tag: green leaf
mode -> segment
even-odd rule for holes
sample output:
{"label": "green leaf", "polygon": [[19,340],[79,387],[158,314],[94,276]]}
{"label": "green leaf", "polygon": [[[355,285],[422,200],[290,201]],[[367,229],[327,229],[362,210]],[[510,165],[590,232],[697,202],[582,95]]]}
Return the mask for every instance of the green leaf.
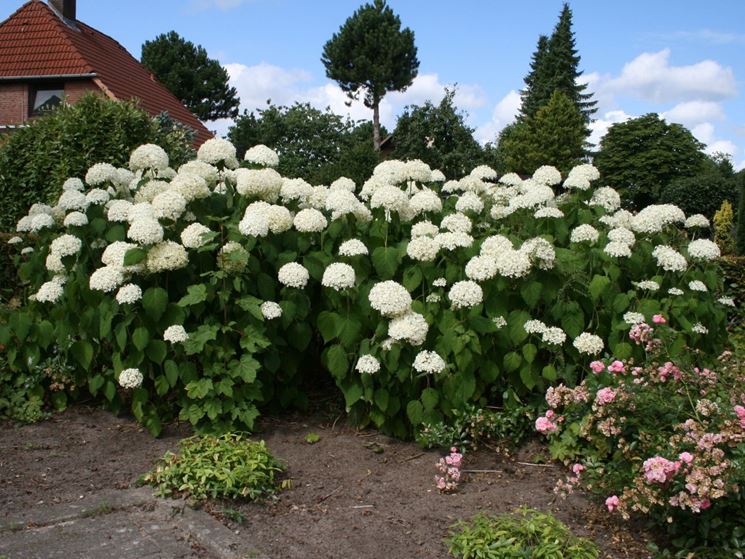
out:
{"label": "green leaf", "polygon": [[221,414],[222,410],[222,405],[219,400],[215,399],[211,399],[204,402],[203,407],[207,415],[210,420],[214,420]]}
{"label": "green leaf", "polygon": [[165,289],[157,287],[151,287],[144,292],[142,299],[142,306],[148,316],[155,322],[159,321],[166,309],[169,301],[167,292]]}
{"label": "green leaf", "polygon": [[561,326],[569,337],[574,338],[584,331],[585,323],[584,315],[577,304],[576,306],[577,310],[573,312],[568,312],[561,317]]}
{"label": "green leaf", "polygon": [[533,362],[538,351],[535,345],[530,343],[523,345],[522,352],[526,362],[531,363]]}
{"label": "green leaf", "polygon": [[528,337],[528,333],[524,330],[524,324],[530,319],[530,315],[525,311],[514,311],[509,314],[508,321],[508,330],[510,338],[514,344],[520,344]]}
{"label": "green leaf", "polygon": [[347,410],[348,410],[358,401],[362,398],[363,394],[363,389],[362,385],[358,382],[353,382],[344,392],[345,401]]}
{"label": "green leaf", "polygon": [[182,343],[183,346],[187,355],[195,355],[201,353],[204,349],[205,344],[209,341],[215,341],[219,327],[216,325],[204,325],[199,326],[196,331],[190,333],[188,339]]}
{"label": "green leaf", "polygon": [[384,388],[379,388],[375,390],[374,397],[374,401],[376,405],[382,412],[386,412],[389,402],[389,395],[388,391]]}
{"label": "green leaf", "polygon": [[211,379],[207,378],[202,378],[202,379],[188,383],[186,387],[188,398],[202,399],[213,390],[213,383]]}
{"label": "green leaf", "polygon": [[327,355],[327,365],[330,373],[337,378],[342,378],[346,373],[349,367],[349,364],[346,352],[341,345],[334,345],[329,348]]}
{"label": "green leaf", "polygon": [[418,400],[411,400],[407,405],[406,412],[408,417],[413,426],[419,425],[423,419],[423,408],[422,403]]}
{"label": "green leaf", "polygon": [[161,364],[165,358],[167,353],[167,347],[165,342],[160,340],[151,340],[148,345],[146,350],[146,354],[152,362],[157,364]]}
{"label": "green leaf", "polygon": [[100,373],[89,378],[88,385],[90,393],[94,396],[96,396],[98,392],[105,383],[105,379]]}
{"label": "green leaf", "polygon": [[39,322],[36,326],[37,332],[37,340],[40,346],[45,349],[48,347],[53,340],[54,336],[54,327],[50,321],[44,320]]}
{"label": "green leaf", "polygon": [[83,370],[88,371],[92,361],[94,352],[93,347],[88,341],[81,340],[76,342],[71,346],[70,351],[73,356],[81,366]]}
{"label": "green leaf", "polygon": [[595,275],[591,281],[589,285],[589,291],[592,298],[596,302],[610,285],[611,281],[608,277],[599,275]]}
{"label": "green leaf", "polygon": [[633,348],[629,343],[621,342],[614,345],[613,349],[613,353],[615,358],[621,360],[625,360],[631,357],[633,353]]}
{"label": "green leaf", "polygon": [[115,330],[115,336],[116,342],[119,347],[120,351],[124,351],[126,347],[127,339],[127,325],[124,323],[120,323]]}
{"label": "green leaf", "polygon": [[537,381],[530,366],[526,364],[520,371],[520,377],[525,387],[531,390],[537,385]]}
{"label": "green leaf", "polygon": [[110,403],[113,400],[116,394],[116,387],[113,382],[109,380],[106,384],[104,388],[104,395]]}
{"label": "green leaf", "polygon": [[424,410],[428,412],[433,410],[439,401],[439,395],[438,391],[431,387],[425,389],[422,393],[420,398],[422,402]]}
{"label": "green leaf", "polygon": [[473,372],[464,372],[454,378],[457,382],[457,386],[454,395],[456,402],[463,403],[468,402],[475,392],[476,384],[475,378]]}
{"label": "green leaf", "polygon": [[533,281],[523,286],[520,292],[523,299],[530,308],[535,307],[538,302],[539,302],[542,290],[542,284],[537,281]]}
{"label": "green leaf", "polygon": [[478,371],[479,376],[486,382],[490,383],[494,382],[499,376],[500,371],[497,365],[493,361],[483,360]]}
{"label": "green leaf", "polygon": [[262,300],[252,296],[248,295],[243,297],[237,301],[238,306],[245,311],[250,313],[254,317],[263,322],[265,320],[263,314],[261,310]]}
{"label": "green leaf", "polygon": [[140,248],[132,248],[127,251],[124,256],[123,263],[125,267],[137,265],[145,259],[147,255],[147,253],[144,249]]}
{"label": "green leaf", "polygon": [[518,369],[522,363],[522,359],[520,355],[515,352],[508,352],[504,357],[503,361],[504,367],[508,372],[512,372]]}
{"label": "green leaf", "polygon": [[406,269],[403,276],[403,284],[409,292],[413,292],[421,284],[423,277],[422,273],[420,268],[412,266]]}
{"label": "green leaf", "polygon": [[165,376],[168,382],[171,387],[175,387],[179,377],[179,370],[178,366],[175,362],[171,360],[167,360],[164,364],[164,368]]}
{"label": "green leaf", "polygon": [[165,375],[158,375],[155,380],[155,386],[156,392],[159,396],[163,396],[170,390],[170,385],[168,380]]}
{"label": "green leaf", "polygon": [[238,376],[246,383],[253,383],[261,366],[259,362],[249,355],[243,355],[232,372],[233,376]]}
{"label": "green leaf", "polygon": [[399,264],[399,253],[397,248],[393,247],[378,247],[373,251],[372,258],[373,265],[381,280],[388,280],[394,277],[394,276]]}
{"label": "green leaf", "polygon": [[196,284],[194,285],[190,285],[187,289],[187,295],[183,296],[181,300],[177,304],[182,307],[197,305],[207,300],[207,287],[203,284]]}
{"label": "green leaf", "polygon": [[327,343],[336,338],[339,332],[337,324],[340,317],[336,313],[327,311],[321,311],[318,316],[317,323],[317,327],[323,338]]}
{"label": "green leaf", "polygon": [[558,377],[557,372],[554,366],[549,364],[543,368],[542,373],[543,378],[551,382],[555,382]]}
{"label": "green leaf", "polygon": [[132,340],[134,345],[138,350],[143,351],[147,347],[150,337],[147,327],[139,327],[135,329],[132,335]]}

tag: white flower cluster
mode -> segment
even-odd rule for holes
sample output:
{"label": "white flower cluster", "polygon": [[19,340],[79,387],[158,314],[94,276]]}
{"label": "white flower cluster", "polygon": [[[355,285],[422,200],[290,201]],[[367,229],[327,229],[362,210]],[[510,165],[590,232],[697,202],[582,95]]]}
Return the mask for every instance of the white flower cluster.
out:
{"label": "white flower cluster", "polygon": [[164,340],[174,344],[183,342],[187,340],[189,336],[185,329],[182,325],[172,325],[167,328],[164,332],[163,337]]}
{"label": "white flower cluster", "polygon": [[[518,278],[526,276],[530,271],[532,266],[529,254],[519,250],[509,249],[496,254],[496,264],[499,275],[510,278]],[[483,253],[483,244],[482,251]]]}
{"label": "white flower cluster", "polygon": [[268,167],[277,167],[279,163],[279,156],[275,151],[262,144],[259,144],[252,147],[246,151],[244,158],[247,162]]}
{"label": "white flower cluster", "polygon": [[470,212],[476,214],[480,214],[484,208],[484,203],[478,195],[473,192],[467,192],[458,198],[455,207],[456,211],[462,213]]}
{"label": "white flower cluster", "polygon": [[545,207],[539,209],[534,212],[534,217],[539,219],[546,218],[563,218],[565,214],[560,209],[553,207]]}
{"label": "white flower cluster", "polygon": [[114,266],[105,266],[94,271],[89,278],[89,285],[90,289],[108,293],[119,287],[124,281],[124,276],[122,268]]}
{"label": "white flower cluster", "polygon": [[192,223],[183,230],[180,236],[183,246],[192,249],[197,249],[203,246],[208,242],[205,236],[212,232],[210,229],[200,223]]}
{"label": "white flower cluster", "polygon": [[156,219],[166,219],[176,222],[186,210],[186,200],[181,194],[174,190],[167,190],[155,196],[152,201],[152,205]]}
{"label": "white flower cluster", "polygon": [[494,324],[497,329],[500,329],[507,325],[507,321],[502,315],[495,317],[492,320]]}
{"label": "white flower cluster", "polygon": [[648,206],[632,217],[630,225],[632,230],[638,233],[650,234],[660,232],[667,226],[677,223],[684,223],[686,219],[684,212],[675,205],[667,204],[661,205],[652,205]]}
{"label": "white flower cluster", "polygon": [[132,389],[140,387],[144,379],[142,373],[136,368],[129,368],[121,371],[118,380],[119,385],[123,388],[128,389]]}
{"label": "white flower cluster", "polygon": [[439,252],[440,246],[436,240],[426,236],[419,236],[411,239],[407,246],[407,255],[411,258],[418,261],[430,262],[434,260]]}
{"label": "white flower cluster", "polygon": [[228,168],[233,169],[239,166],[236,155],[236,149],[233,144],[226,140],[218,138],[213,138],[208,140],[200,146],[197,155],[197,159],[206,163],[214,165],[222,163]]}
{"label": "white flower cluster", "polygon": [[328,287],[338,291],[346,289],[350,289],[354,287],[356,278],[354,269],[350,265],[343,263],[332,263],[325,268],[321,283],[324,287]]}
{"label": "white flower cluster", "polygon": [[380,369],[380,363],[374,356],[367,354],[360,356],[357,362],[356,366],[356,370],[361,373],[366,374],[372,374],[377,373]]}
{"label": "white flower cluster", "polygon": [[392,280],[376,283],[369,292],[368,298],[373,309],[379,312],[386,317],[393,317],[403,314],[410,310],[412,300],[410,295],[404,286]]}
{"label": "white flower cluster", "polygon": [[614,212],[621,207],[621,198],[618,192],[612,188],[607,186],[596,189],[588,203],[591,206],[598,206],[603,208],[607,212]]}
{"label": "white flower cluster", "polygon": [[697,239],[690,242],[688,246],[688,253],[690,257],[702,260],[715,260],[721,256],[721,252],[717,244],[707,239]]}
{"label": "white flower cluster", "polygon": [[585,332],[579,335],[573,342],[574,347],[582,354],[596,355],[603,351],[604,347],[604,342],[599,336]]}
{"label": "white flower cluster", "polygon": [[494,277],[497,273],[497,266],[496,261],[493,257],[487,256],[475,256],[469,260],[465,268],[465,273],[468,278],[475,281],[485,281]]}
{"label": "white flower cluster", "polygon": [[113,165],[106,163],[97,163],[90,167],[86,174],[85,181],[88,185],[97,186],[107,183],[116,183],[118,180],[118,175],[117,170]]}
{"label": "white flower cluster", "polygon": [[357,239],[351,239],[342,243],[339,247],[338,252],[339,256],[344,256],[348,257],[361,255],[365,255],[369,254],[367,247],[365,246],[363,242]]}
{"label": "white flower cluster", "polygon": [[448,295],[453,309],[468,308],[478,305],[483,301],[483,290],[476,282],[467,280],[455,282],[450,289]]}
{"label": "white flower cluster", "polygon": [[282,266],[278,271],[278,281],[288,287],[301,289],[305,287],[309,279],[309,271],[299,263],[291,262]]}
{"label": "white flower cluster", "polygon": [[607,243],[603,250],[607,254],[612,257],[619,258],[625,257],[629,257],[632,255],[631,246],[625,243],[617,241],[612,241]]}
{"label": "white flower cluster", "polygon": [[193,172],[181,172],[170,182],[170,189],[178,193],[188,202],[195,200],[204,199],[210,196],[211,193],[206,180],[200,175]]}
{"label": "white flower cluster", "polygon": [[708,290],[707,286],[701,281],[699,280],[694,280],[690,282],[689,283],[689,289],[693,291],[702,292],[707,292]]}
{"label": "white flower cluster", "polygon": [[644,280],[637,282],[632,282],[633,285],[639,289],[651,291],[656,291],[660,289],[660,284],[652,280]]}
{"label": "white flower cluster", "polygon": [[468,216],[461,213],[454,213],[443,218],[440,225],[440,230],[455,233],[470,233],[472,229],[472,223]]}
{"label": "white flower cluster", "polygon": [[127,234],[128,238],[142,245],[153,245],[163,241],[164,232],[163,228],[157,220],[153,218],[138,218],[131,222]]}
{"label": "white flower cluster", "polygon": [[442,210],[442,201],[435,191],[428,188],[425,188],[413,195],[409,202],[410,209],[415,216],[424,213],[440,213]]}
{"label": "white flower cluster", "polygon": [[105,190],[98,188],[94,188],[86,193],[86,200],[89,206],[102,205],[106,204],[110,199],[110,194]]}
{"label": "white flower cluster", "polygon": [[356,185],[354,181],[346,177],[340,177],[334,181],[329,185],[330,190],[345,190],[349,192],[354,193],[356,189]]}
{"label": "white flower cluster", "polygon": [[684,256],[668,245],[657,245],[652,252],[652,256],[656,258],[658,265],[666,271],[677,272],[684,272],[688,266],[687,262]]}
{"label": "white flower cluster", "polygon": [[547,165],[543,165],[534,172],[532,176],[533,181],[539,184],[551,186],[559,184],[562,180],[560,172],[555,167]]}
{"label": "white flower cluster", "polygon": [[675,296],[679,296],[684,295],[684,291],[678,288],[677,288],[673,287],[675,288],[670,288],[668,291],[669,294]]}
{"label": "white flower cluster", "polygon": [[427,322],[423,315],[410,311],[394,317],[389,324],[388,331],[388,336],[393,339],[399,341],[405,341],[414,346],[419,346],[423,344],[426,339],[429,327]]}
{"label": "white flower cluster", "polygon": [[539,269],[545,270],[549,270],[554,267],[556,255],[553,245],[548,241],[540,237],[537,237],[527,240],[523,243],[519,250],[530,258],[531,264],[535,264]]}
{"label": "white flower cluster", "polygon": [[263,316],[266,320],[273,320],[282,317],[282,310],[281,306],[277,303],[272,301],[265,301],[260,307],[261,312]]}
{"label": "white flower cluster", "polygon": [[707,334],[710,331],[701,323],[699,322],[695,324],[691,327],[692,332],[703,335]]}
{"label": "white flower cluster", "polygon": [[295,216],[293,222],[294,226],[297,231],[310,233],[324,231],[328,224],[327,218],[319,210],[311,208],[301,210]]}
{"label": "white flower cluster", "polygon": [[709,228],[710,224],[709,220],[704,215],[700,214],[695,214],[685,219],[684,227],[688,229],[695,228]]}
{"label": "white flower cluster", "polygon": [[77,211],[73,211],[66,215],[62,224],[66,227],[83,227],[89,223],[88,217],[84,213]]}
{"label": "white flower cluster", "polygon": [[82,243],[81,239],[73,235],[67,234],[63,234],[52,241],[50,247],[50,253],[55,255],[56,257],[61,258],[77,254],[82,249]]}
{"label": "white flower cluster", "polygon": [[43,302],[56,303],[62,296],[64,292],[64,284],[65,280],[64,277],[59,276],[55,276],[52,280],[48,281],[41,285],[38,291],[32,296],[35,301]]}
{"label": "white flower cluster", "polygon": [[542,334],[546,331],[547,327],[543,321],[533,319],[525,322],[523,326],[526,333],[531,334]]}
{"label": "white flower cluster", "polygon": [[722,297],[716,300],[721,304],[725,306],[734,307],[736,306],[734,299],[731,297]]}
{"label": "white flower cluster", "polygon": [[640,324],[646,322],[645,316],[641,313],[635,312],[627,312],[623,315],[623,319],[625,323],[631,325]]}
{"label": "white flower cluster", "polygon": [[175,270],[183,268],[187,266],[189,261],[188,254],[185,248],[180,244],[173,241],[165,241],[154,245],[149,249],[146,260],[146,266],[148,271],[152,273]]}
{"label": "white flower cluster", "polygon": [[166,169],[169,165],[169,159],[167,154],[164,149],[157,145],[153,144],[146,144],[140,146],[134,150],[130,156],[129,166],[132,171],[156,170],[157,171]]}
{"label": "white flower cluster", "polygon": [[599,239],[599,232],[592,226],[588,224],[583,224],[572,230],[570,237],[570,242],[574,243],[588,242],[593,245]]}
{"label": "white flower cluster", "polygon": [[120,305],[125,304],[132,304],[138,301],[142,298],[142,290],[138,285],[129,283],[119,288],[115,297],[116,300]]}
{"label": "white flower cluster", "polygon": [[442,372],[446,368],[446,364],[440,355],[432,351],[423,350],[418,353],[414,360],[413,367],[416,371],[426,374],[437,374]]}
{"label": "white flower cluster", "polygon": [[439,227],[427,220],[416,223],[412,227],[411,234],[412,238],[420,237],[422,236],[435,237],[439,232]]}

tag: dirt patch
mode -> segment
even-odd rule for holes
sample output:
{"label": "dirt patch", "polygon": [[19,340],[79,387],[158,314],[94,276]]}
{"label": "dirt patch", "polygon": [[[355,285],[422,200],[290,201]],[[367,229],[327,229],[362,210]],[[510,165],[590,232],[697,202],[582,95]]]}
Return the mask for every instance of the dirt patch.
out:
{"label": "dirt patch", "polygon": [[[529,445],[510,458],[486,450],[465,455],[464,469],[489,471],[469,474],[458,493],[444,496],[434,488],[434,465],[442,454],[369,431],[357,431],[346,424],[318,415],[306,417],[296,416],[262,419],[256,437],[264,439],[274,454],[288,464],[287,475],[293,486],[266,504],[210,503],[206,508],[272,558],[416,558],[448,558],[443,539],[452,523],[481,511],[501,514],[523,505],[552,512],[580,535],[591,537],[603,551],[602,558],[647,558],[644,536],[610,520],[599,505],[580,495],[556,501],[552,491],[555,481],[566,474],[556,465],[524,465],[543,451],[539,444]],[[130,485],[159,457],[190,432],[184,426],[170,426],[160,439],[153,439],[133,421],[96,410],[77,407],[40,424],[17,427],[0,424],[0,508],[6,516],[38,503],[58,503],[93,496],[96,492]],[[304,441],[309,432],[321,436],[315,445]]]}

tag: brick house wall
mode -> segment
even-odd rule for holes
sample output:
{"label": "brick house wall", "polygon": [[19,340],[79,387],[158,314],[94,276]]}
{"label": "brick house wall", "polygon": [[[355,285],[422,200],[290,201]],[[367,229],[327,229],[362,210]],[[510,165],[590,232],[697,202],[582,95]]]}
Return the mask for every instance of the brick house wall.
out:
{"label": "brick house wall", "polygon": [[21,124],[27,120],[28,116],[28,107],[29,99],[28,86],[26,83],[14,82],[12,83],[0,83],[0,125],[16,125]]}
{"label": "brick house wall", "polygon": [[64,86],[66,101],[71,104],[76,103],[86,92],[93,91],[101,94],[100,88],[91,80],[76,80],[66,82]]}

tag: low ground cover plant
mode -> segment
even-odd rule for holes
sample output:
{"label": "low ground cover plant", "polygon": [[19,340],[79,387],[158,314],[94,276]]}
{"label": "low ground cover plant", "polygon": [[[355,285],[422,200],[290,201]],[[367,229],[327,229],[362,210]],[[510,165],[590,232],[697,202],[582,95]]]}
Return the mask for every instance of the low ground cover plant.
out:
{"label": "low ground cover plant", "polygon": [[[327,370],[344,397],[350,419],[360,426],[372,425],[397,436],[410,437],[421,425],[448,422],[470,405],[516,409],[558,382],[572,387],[585,377],[588,357],[643,358],[642,348],[628,341],[624,313],[665,314],[679,333],[672,354],[692,345],[710,353],[721,351],[725,338],[726,310],[716,263],[720,250],[705,237],[710,223],[704,216],[686,216],[673,205],[651,206],[634,215],[622,209],[619,194],[603,184],[594,166],[581,164],[564,177],[554,167],[540,167],[529,180],[480,166],[460,180],[443,182],[443,174],[418,161],[384,161],[362,186],[342,177],[328,186],[313,186],[300,179],[284,179],[274,170],[279,156],[262,145],[249,150],[240,166],[231,143],[214,138],[200,148],[197,159],[172,170],[166,152],[153,144],[135,149],[125,170],[102,162],[91,167],[85,177],[67,179],[56,205],[35,204],[17,225],[18,237],[12,239],[27,300],[0,328],[8,366],[14,374],[25,374],[57,350],[75,368],[70,385],[53,397],[60,408],[70,399],[92,395],[116,411],[128,408],[154,435],[174,416],[190,421],[198,431],[250,430],[261,410],[306,405],[310,370]],[[51,397],[49,380],[39,380],[46,398]]]}
{"label": "low ground cover plant", "polygon": [[449,539],[445,540],[451,555],[458,559],[515,559],[519,558],[584,559],[598,559],[599,551],[594,542],[573,535],[567,526],[550,514],[526,508],[521,508],[510,514],[494,516],[481,513],[466,521],[461,521],[451,526]]}
{"label": "low ground cover plant", "polygon": [[694,551],[696,557],[730,556],[745,549],[743,495],[745,476],[745,370],[741,361],[728,351],[713,359],[692,347],[671,357],[671,352],[681,333],[669,325],[666,315],[627,315],[629,341],[645,350],[645,358],[639,361],[606,359],[591,362],[589,376],[573,389],[560,384],[547,390],[546,398],[549,408],[536,422],[536,429],[548,437],[552,456],[572,465],[572,475],[556,487],[559,493],[571,492],[576,486],[583,486],[602,497],[609,512],[628,518],[635,515],[646,515],[668,533],[673,548],[680,550],[680,557]]}
{"label": "low ground cover plant", "polygon": [[253,441],[240,434],[227,433],[220,436],[208,435],[191,437],[180,441],[178,453],[169,452],[140,480],[144,483],[155,486],[159,496],[182,496],[198,502],[210,498],[224,498],[260,501],[276,493],[280,486],[277,476],[285,469],[284,465],[271,454],[263,441]]}

